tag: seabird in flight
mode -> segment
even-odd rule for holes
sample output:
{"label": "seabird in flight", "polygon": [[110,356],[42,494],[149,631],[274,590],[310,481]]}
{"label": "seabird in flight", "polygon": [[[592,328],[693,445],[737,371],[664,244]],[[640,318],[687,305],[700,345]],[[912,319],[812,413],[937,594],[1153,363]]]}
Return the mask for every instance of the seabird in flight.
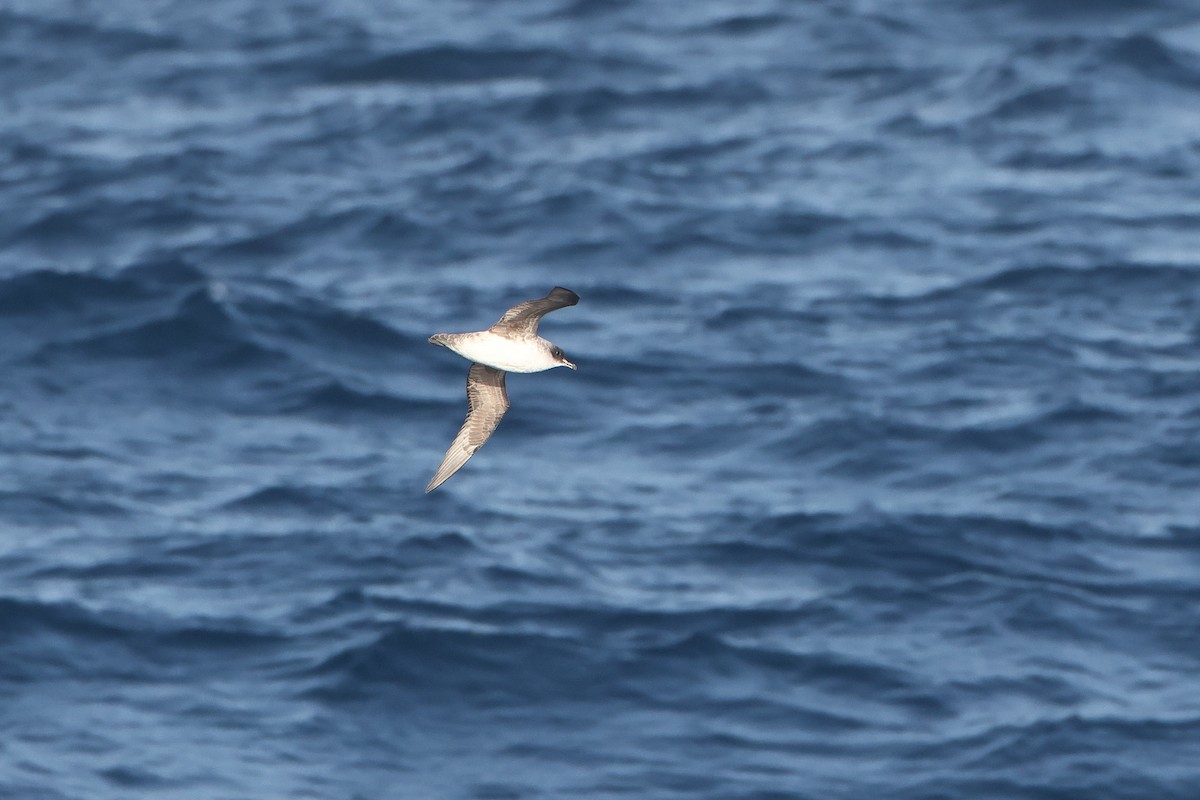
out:
{"label": "seabird in flight", "polygon": [[429,343],[445,347],[472,361],[467,380],[468,415],[425,491],[430,493],[457,472],[489,438],[510,406],[504,382],[506,372],[539,372],[563,365],[575,370],[577,366],[567,359],[560,347],[537,335],[538,325],[544,315],[557,309],[575,305],[579,302],[578,294],[561,287],[555,287],[543,298],[523,302],[511,308],[488,330],[454,334],[435,334],[429,338]]}

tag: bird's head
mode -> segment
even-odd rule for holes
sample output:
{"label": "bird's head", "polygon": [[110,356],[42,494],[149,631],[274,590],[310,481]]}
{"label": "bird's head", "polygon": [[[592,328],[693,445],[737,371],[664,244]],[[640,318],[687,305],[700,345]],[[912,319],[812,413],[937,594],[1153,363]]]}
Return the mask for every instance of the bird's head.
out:
{"label": "bird's head", "polygon": [[565,366],[575,370],[577,369],[576,365],[567,359],[562,349],[557,346],[551,346],[550,351],[551,355],[554,359],[557,365]]}

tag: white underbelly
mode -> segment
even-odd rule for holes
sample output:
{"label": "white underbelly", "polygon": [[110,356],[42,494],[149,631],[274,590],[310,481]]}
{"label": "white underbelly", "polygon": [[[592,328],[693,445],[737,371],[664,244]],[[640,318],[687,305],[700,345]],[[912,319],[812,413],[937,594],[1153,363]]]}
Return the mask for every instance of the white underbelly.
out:
{"label": "white underbelly", "polygon": [[499,336],[489,331],[465,335],[446,345],[467,359],[509,372],[538,372],[557,365],[539,345],[536,340],[528,341],[518,341]]}

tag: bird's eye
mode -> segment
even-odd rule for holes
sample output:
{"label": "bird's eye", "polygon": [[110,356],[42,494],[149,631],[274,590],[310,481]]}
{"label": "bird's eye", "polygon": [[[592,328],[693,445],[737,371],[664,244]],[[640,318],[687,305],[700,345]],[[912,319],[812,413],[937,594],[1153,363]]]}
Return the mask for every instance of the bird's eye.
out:
{"label": "bird's eye", "polygon": [[552,349],[552,355],[557,358],[563,358],[564,354],[563,350],[557,346]]}

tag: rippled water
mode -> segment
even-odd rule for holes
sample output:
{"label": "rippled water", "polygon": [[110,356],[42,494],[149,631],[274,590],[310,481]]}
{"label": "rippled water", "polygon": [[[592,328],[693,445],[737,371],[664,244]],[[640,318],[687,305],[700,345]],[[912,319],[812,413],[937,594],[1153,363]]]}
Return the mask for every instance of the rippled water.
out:
{"label": "rippled water", "polygon": [[[1192,2],[1050,0],[664,3],[540,0],[519,3],[105,2],[0,3],[0,780],[0,796],[25,800],[161,798],[1197,798],[1200,794],[1200,557],[1200,12]],[[558,283],[583,296],[541,328],[581,367],[509,379],[513,407],[489,445],[437,493],[421,491],[463,418],[465,362],[425,341],[430,332],[475,329]]]}

